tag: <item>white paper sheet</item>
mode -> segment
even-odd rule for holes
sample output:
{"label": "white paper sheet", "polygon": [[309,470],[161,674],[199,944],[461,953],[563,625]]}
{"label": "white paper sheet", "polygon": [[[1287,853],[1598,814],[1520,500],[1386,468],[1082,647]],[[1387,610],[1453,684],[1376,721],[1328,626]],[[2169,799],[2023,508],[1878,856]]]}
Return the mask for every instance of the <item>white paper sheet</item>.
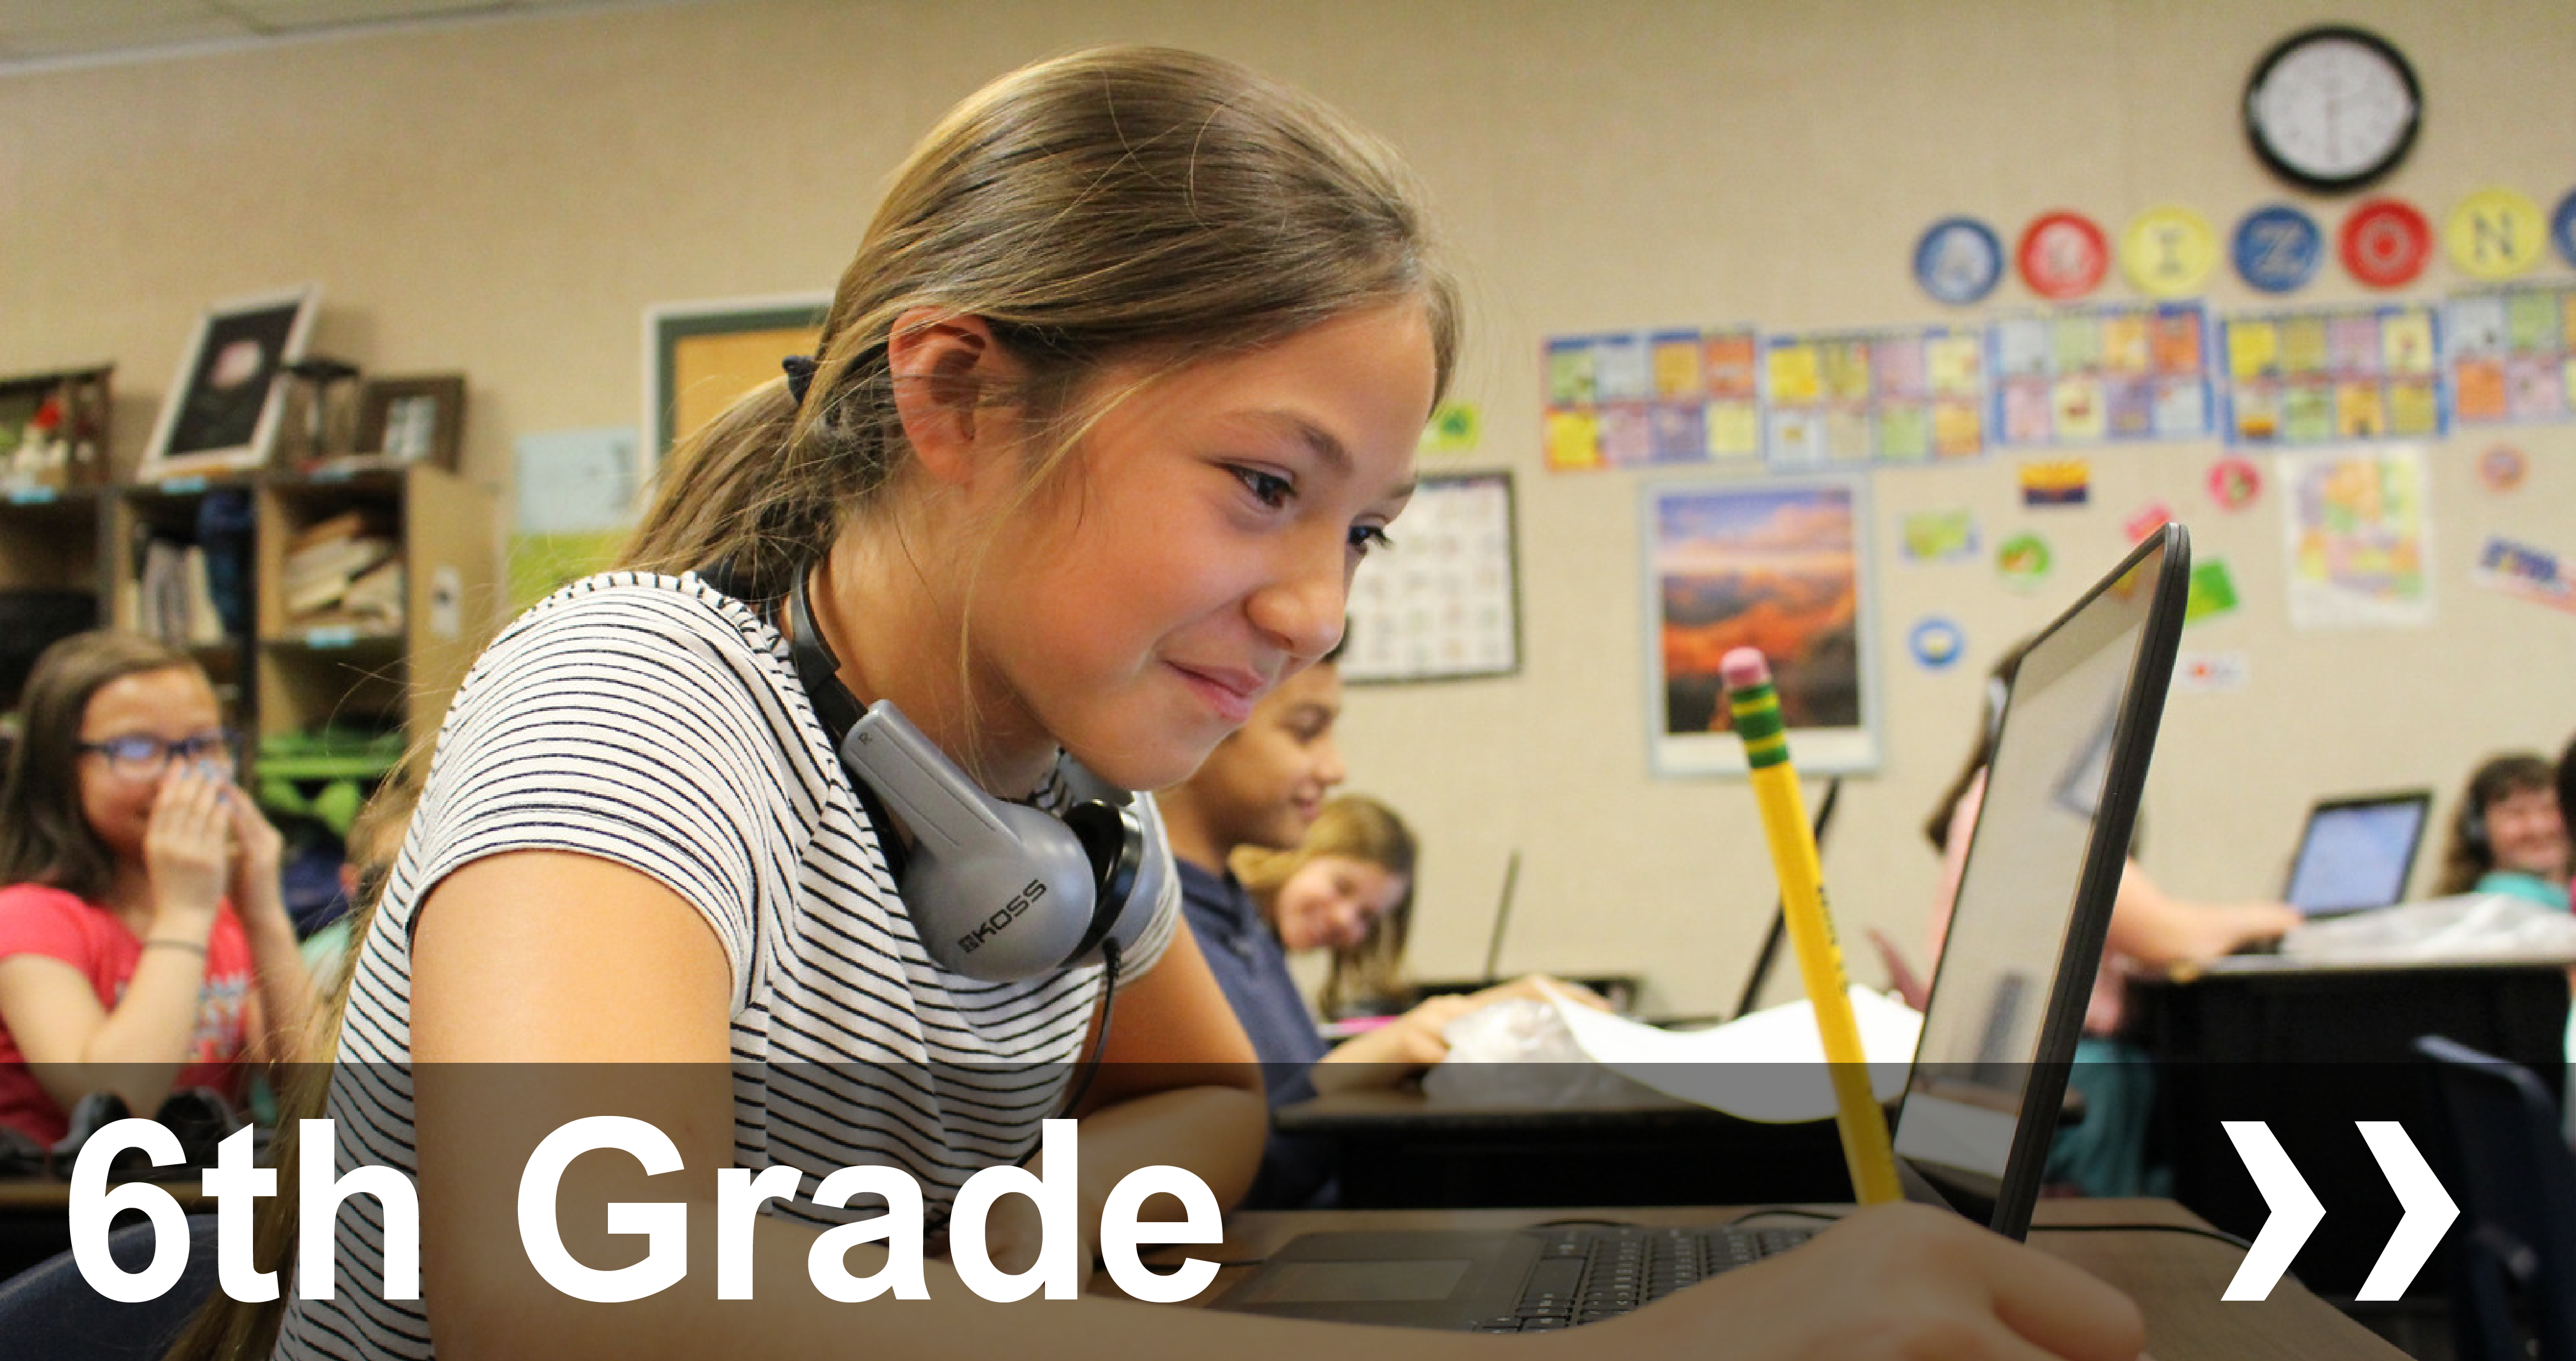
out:
{"label": "white paper sheet", "polygon": [[[1557,1010],[1584,1053],[1598,1063],[1670,1096],[1755,1121],[1781,1123],[1827,1119],[1835,1114],[1836,1101],[1811,1003],[1801,998],[1704,1031],[1670,1032],[1559,999]],[[1901,1003],[1854,985],[1849,992],[1875,1094],[1885,1103],[1901,1093],[1922,1028],[1922,1015]]]}

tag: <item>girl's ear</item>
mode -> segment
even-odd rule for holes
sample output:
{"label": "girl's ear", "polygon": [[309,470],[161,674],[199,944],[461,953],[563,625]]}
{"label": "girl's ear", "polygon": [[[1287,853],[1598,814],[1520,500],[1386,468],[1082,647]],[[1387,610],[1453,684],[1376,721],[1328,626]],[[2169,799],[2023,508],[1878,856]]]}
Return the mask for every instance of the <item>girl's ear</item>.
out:
{"label": "girl's ear", "polygon": [[979,440],[989,443],[1009,423],[1000,419],[1002,400],[1020,374],[1016,362],[1002,349],[982,317],[917,307],[900,315],[889,330],[888,355],[897,415],[910,448],[926,472],[939,481],[963,484],[988,460],[978,459]]}

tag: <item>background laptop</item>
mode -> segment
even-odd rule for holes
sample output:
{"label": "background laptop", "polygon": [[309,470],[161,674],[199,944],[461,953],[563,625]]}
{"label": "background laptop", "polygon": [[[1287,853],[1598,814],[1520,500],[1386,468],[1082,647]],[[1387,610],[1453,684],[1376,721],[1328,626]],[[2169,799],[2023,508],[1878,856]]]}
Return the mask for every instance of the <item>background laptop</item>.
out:
{"label": "background laptop", "polygon": [[[2180,526],[2167,525],[2034,641],[2010,694],[1894,1140],[1909,1198],[1950,1206],[2016,1239],[2026,1232],[2122,867],[2174,659],[2188,574],[2188,539]],[[1655,1230],[1578,1227],[1496,1232],[1337,1232],[1300,1235],[1216,1303],[1221,1309],[1425,1328],[1519,1331],[1570,1326],[1634,1308],[1652,1295],[1794,1245],[1804,1230]]]}
{"label": "background laptop", "polygon": [[2405,900],[2411,870],[2428,820],[2431,794],[2427,789],[2321,801],[2308,814],[2284,893],[2284,898],[2310,918],[2390,906]]}

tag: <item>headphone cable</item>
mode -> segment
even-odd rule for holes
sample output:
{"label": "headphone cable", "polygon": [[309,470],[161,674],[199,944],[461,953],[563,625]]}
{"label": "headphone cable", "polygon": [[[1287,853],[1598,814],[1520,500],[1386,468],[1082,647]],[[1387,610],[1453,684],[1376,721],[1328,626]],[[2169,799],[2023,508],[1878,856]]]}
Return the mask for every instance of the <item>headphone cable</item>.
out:
{"label": "headphone cable", "polygon": [[[1116,984],[1121,960],[1120,947],[1114,937],[1104,939],[1100,947],[1104,969],[1104,984],[1097,1012],[1097,1024],[1089,1057],[1076,1077],[1053,1119],[1073,1119],[1100,1068],[1114,1005]],[[1044,1146],[1042,1139],[1033,1141],[1013,1165],[1025,1168]]]}
{"label": "headphone cable", "polygon": [[1104,969],[1104,981],[1090,1055],[1061,1108],[1058,1118],[1074,1118],[1101,1065],[1114,1007],[1116,989],[1121,962],[1121,951],[1118,941],[1112,936],[1103,939],[1100,947]]}

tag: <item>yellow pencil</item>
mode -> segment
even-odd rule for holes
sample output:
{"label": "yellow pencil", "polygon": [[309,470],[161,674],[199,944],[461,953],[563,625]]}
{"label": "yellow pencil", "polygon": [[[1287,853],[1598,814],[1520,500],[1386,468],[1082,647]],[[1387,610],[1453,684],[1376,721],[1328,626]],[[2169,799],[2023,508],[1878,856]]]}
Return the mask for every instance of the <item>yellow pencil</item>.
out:
{"label": "yellow pencil", "polygon": [[1879,1204],[1903,1199],[1884,1115],[1873,1091],[1822,884],[1820,860],[1789,753],[1778,699],[1765,657],[1752,647],[1732,649],[1720,663],[1734,728],[1743,743],[1801,977],[1816,1017],[1837,1100],[1837,1125],[1852,1183],[1861,1204]]}

